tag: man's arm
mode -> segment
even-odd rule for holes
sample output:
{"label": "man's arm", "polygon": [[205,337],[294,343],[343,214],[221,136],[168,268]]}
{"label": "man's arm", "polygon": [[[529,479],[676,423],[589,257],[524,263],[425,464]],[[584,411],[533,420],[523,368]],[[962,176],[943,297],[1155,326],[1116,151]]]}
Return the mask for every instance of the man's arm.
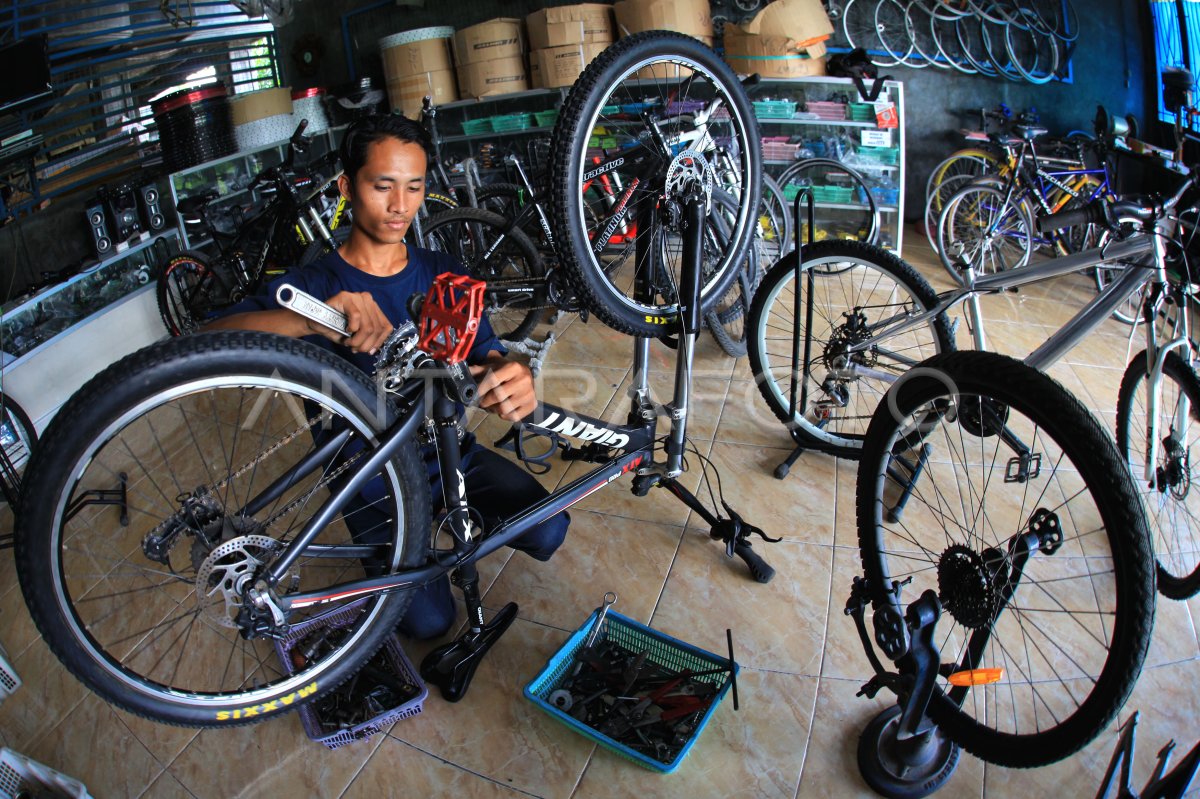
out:
{"label": "man's arm", "polygon": [[257,330],[296,338],[312,335],[320,335],[355,352],[375,353],[392,331],[392,326],[369,293],[340,292],[325,301],[332,307],[346,315],[350,336],[346,337],[326,326],[284,308],[239,313],[217,319],[205,325],[204,330],[227,329]]}

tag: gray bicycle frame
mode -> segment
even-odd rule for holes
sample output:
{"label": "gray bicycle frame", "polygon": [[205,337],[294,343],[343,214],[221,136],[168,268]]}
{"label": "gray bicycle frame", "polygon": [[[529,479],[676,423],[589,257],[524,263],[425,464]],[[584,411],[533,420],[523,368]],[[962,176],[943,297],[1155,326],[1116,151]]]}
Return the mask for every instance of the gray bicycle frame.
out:
{"label": "gray bicycle frame", "polygon": [[[974,345],[980,352],[988,349],[979,300],[981,294],[997,292],[1077,272],[1092,266],[1114,262],[1125,262],[1121,274],[1060,328],[1025,358],[1024,363],[1044,372],[1107,319],[1132,294],[1150,283],[1166,285],[1168,281],[1165,265],[1167,237],[1159,222],[1152,233],[1137,233],[1128,238],[1066,256],[1010,270],[978,276],[970,265],[963,274],[963,287],[942,295],[934,308],[920,313],[906,312],[891,320],[883,320],[870,339],[848,347],[850,353],[876,348],[899,360],[899,355],[880,345],[889,338],[924,324],[958,304],[965,302],[970,318]],[[1158,435],[1162,372],[1167,355],[1176,348],[1190,349],[1189,325],[1187,312],[1179,314],[1180,324],[1173,337],[1161,344],[1156,339],[1153,321],[1159,309],[1156,304],[1146,322],[1146,345],[1149,396],[1148,400],[1147,453],[1143,478],[1152,481],[1160,443]],[[838,376],[866,376],[890,383],[901,377],[887,372],[853,366],[835,371]],[[1175,436],[1181,436],[1186,429],[1190,410],[1186,397],[1182,397],[1175,410]],[[1153,266],[1137,262],[1152,255]]]}

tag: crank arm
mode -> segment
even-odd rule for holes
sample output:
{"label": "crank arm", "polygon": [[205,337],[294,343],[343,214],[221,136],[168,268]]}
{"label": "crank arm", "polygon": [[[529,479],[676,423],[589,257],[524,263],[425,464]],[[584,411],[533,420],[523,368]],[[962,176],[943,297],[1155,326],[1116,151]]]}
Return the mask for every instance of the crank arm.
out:
{"label": "crank arm", "polygon": [[327,327],[344,336],[349,336],[347,316],[324,302],[286,283],[277,288],[276,299],[280,306]]}

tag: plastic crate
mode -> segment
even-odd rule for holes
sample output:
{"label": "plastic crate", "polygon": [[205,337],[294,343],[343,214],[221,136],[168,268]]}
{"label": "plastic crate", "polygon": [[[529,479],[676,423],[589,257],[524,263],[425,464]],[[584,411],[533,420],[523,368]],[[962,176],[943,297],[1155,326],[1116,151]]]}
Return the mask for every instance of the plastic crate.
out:
{"label": "plastic crate", "polygon": [[824,186],[812,186],[813,192],[814,202],[818,203],[841,204],[847,204],[852,202],[854,198],[854,189],[850,187]]}
{"label": "plastic crate", "polygon": [[881,187],[872,187],[870,191],[875,200],[877,205],[888,206],[896,206],[899,202],[899,189],[895,188]]}
{"label": "plastic crate", "polygon": [[529,129],[532,125],[532,115],[528,113],[518,113],[514,114],[500,115],[491,118],[492,130],[498,133],[515,131]]}
{"label": "plastic crate", "polygon": [[462,126],[463,134],[468,135],[476,135],[478,134],[492,132],[492,119],[489,118],[474,120],[467,120],[463,121]]}
{"label": "plastic crate", "polygon": [[0,646],[0,702],[16,691],[21,686],[22,682],[16,672],[7,659],[7,654],[4,649]]}
{"label": "plastic crate", "polygon": [[[543,670],[524,688],[524,695],[553,718],[617,754],[645,768],[664,773],[673,772],[688,754],[731,686],[732,680],[728,673],[707,675],[696,678],[720,685],[717,693],[690,737],[670,763],[661,762],[626,746],[575,719],[549,702],[548,696],[560,686],[573,668],[576,654],[583,646],[597,616],[595,611],[547,663]],[[728,659],[683,642],[610,610],[603,623],[597,641],[609,640],[633,652],[648,651],[647,662],[678,672],[685,668],[700,672],[728,666]],[[734,663],[734,675],[740,668]]]}
{"label": "plastic crate", "polygon": [[[395,674],[419,688],[418,696],[394,708],[351,728],[331,733],[324,733],[311,703],[300,706],[298,710],[303,727],[308,737],[332,749],[366,738],[381,731],[396,721],[419,714],[428,695],[428,690],[416,669],[406,656],[397,637],[394,633],[389,637],[381,652],[388,660]],[[362,602],[357,602],[343,610],[315,620],[296,624],[286,636],[274,644],[286,674],[294,673],[289,654],[296,644],[321,626],[336,629],[353,624],[360,612]]]}
{"label": "plastic crate", "polygon": [[899,148],[858,146],[856,150],[860,158],[870,161],[886,165],[897,165],[899,158]]}
{"label": "plastic crate", "polygon": [[847,105],[847,113],[848,119],[852,121],[876,122],[876,114],[874,105],[869,103],[862,103],[852,102]]}
{"label": "plastic crate", "polygon": [[795,160],[798,156],[798,151],[804,146],[800,143],[778,142],[764,140],[762,143],[762,154],[764,159],[774,161],[778,160],[783,161]]}
{"label": "plastic crate", "polygon": [[546,127],[553,126],[557,120],[559,112],[556,108],[552,110],[534,112],[535,122],[538,127]]}
{"label": "plastic crate", "polygon": [[640,116],[643,111],[655,108],[659,104],[655,102],[642,101],[642,102],[625,103],[620,106],[622,115]]}
{"label": "plastic crate", "polygon": [[90,795],[84,785],[80,782],[8,748],[0,748],[0,799],[13,799],[18,796],[58,797],[68,797],[72,799],[90,799]]}
{"label": "plastic crate", "polygon": [[612,105],[607,105],[602,107],[601,114],[607,116],[614,116],[621,113],[621,105],[617,104]]}
{"label": "plastic crate", "polygon": [[846,120],[846,104],[838,102],[822,101],[809,101],[807,104],[807,111],[816,114],[819,119],[828,120]]}
{"label": "plastic crate", "polygon": [[606,150],[618,148],[618,139],[614,136],[591,136],[589,139],[589,148],[601,149]]}
{"label": "plastic crate", "polygon": [[685,114],[694,114],[704,109],[706,105],[703,101],[693,100],[685,101],[673,101],[667,105],[666,112],[668,116],[675,116]]}
{"label": "plastic crate", "polygon": [[792,101],[778,100],[767,100],[765,101],[755,101],[752,103],[756,118],[783,118],[787,119],[792,117],[796,110],[796,103]]}

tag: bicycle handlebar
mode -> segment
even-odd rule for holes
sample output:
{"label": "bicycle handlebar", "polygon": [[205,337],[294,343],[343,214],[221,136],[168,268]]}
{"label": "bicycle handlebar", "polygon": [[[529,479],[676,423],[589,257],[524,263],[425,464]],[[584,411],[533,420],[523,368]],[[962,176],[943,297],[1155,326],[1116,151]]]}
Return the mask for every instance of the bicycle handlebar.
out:
{"label": "bicycle handlebar", "polygon": [[1090,224],[1109,224],[1105,203],[1101,201],[1095,201],[1085,206],[1062,211],[1047,216],[1039,217],[1036,221],[1036,227],[1040,233],[1048,233],[1060,229]]}

